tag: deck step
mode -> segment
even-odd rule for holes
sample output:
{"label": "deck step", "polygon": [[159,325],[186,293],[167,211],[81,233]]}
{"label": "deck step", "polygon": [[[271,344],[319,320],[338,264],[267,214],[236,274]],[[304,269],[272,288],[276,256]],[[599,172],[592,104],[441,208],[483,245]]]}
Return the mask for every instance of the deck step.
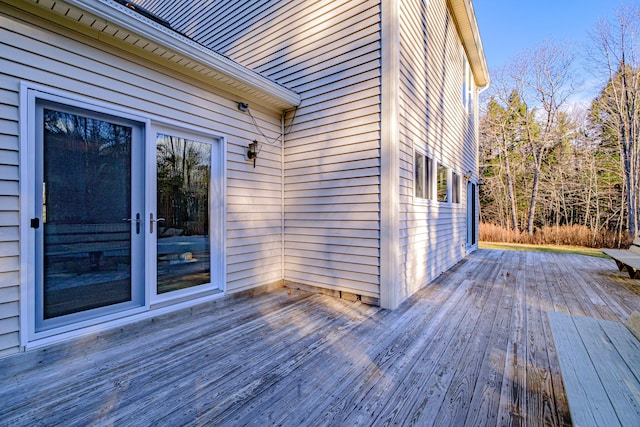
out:
{"label": "deck step", "polygon": [[621,323],[549,311],[548,316],[557,352],[571,415],[574,425],[583,426],[635,426],[640,425],[640,343],[628,328]]}

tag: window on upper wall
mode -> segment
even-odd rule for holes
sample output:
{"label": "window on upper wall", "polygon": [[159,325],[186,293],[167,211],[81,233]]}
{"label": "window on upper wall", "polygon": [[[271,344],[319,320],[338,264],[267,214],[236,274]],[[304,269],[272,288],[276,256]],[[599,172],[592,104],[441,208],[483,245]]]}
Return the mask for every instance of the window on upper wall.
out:
{"label": "window on upper wall", "polygon": [[433,182],[432,173],[432,159],[419,151],[415,151],[414,160],[414,186],[415,190],[414,195],[418,199],[432,200],[432,195]]}
{"label": "window on upper wall", "polygon": [[442,165],[443,164],[438,164],[437,169],[437,202],[448,202],[448,168]]}
{"label": "window on upper wall", "polygon": [[460,177],[458,173],[452,172],[451,187],[451,203],[460,203]]}
{"label": "window on upper wall", "polygon": [[473,75],[471,71],[470,66],[465,53],[463,49],[462,55],[463,61],[463,73],[462,96],[462,103],[464,108],[467,113],[473,113],[473,98],[474,88]]}

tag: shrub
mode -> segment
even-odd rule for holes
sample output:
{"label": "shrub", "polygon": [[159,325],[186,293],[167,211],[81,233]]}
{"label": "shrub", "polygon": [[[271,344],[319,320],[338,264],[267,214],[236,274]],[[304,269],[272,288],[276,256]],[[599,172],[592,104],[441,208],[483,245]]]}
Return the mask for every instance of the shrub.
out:
{"label": "shrub", "polygon": [[597,248],[605,247],[610,248],[627,245],[631,243],[623,239],[622,245],[619,245],[619,237],[617,233],[608,230],[604,230],[596,233],[586,226],[578,225],[548,226],[535,229],[532,235],[518,231],[510,230],[488,223],[481,223],[479,229],[479,234],[480,240],[490,242],[513,243],[545,245],[552,244],[558,245],[579,246]]}

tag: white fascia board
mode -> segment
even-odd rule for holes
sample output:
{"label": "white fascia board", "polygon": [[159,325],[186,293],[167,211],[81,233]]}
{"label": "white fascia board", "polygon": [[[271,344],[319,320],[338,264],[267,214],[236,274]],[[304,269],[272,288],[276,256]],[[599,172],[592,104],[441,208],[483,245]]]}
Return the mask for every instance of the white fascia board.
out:
{"label": "white fascia board", "polygon": [[158,44],[236,81],[268,95],[291,107],[299,106],[301,100],[300,95],[212,50],[205,47],[171,29],[165,27],[120,4],[107,0],[64,0],[69,4],[100,17],[112,23]]}
{"label": "white fascia board", "polygon": [[468,55],[470,64],[472,68],[476,84],[480,87],[485,87],[489,85],[490,81],[489,72],[475,13],[471,0],[449,0],[450,5],[462,39],[462,42]]}

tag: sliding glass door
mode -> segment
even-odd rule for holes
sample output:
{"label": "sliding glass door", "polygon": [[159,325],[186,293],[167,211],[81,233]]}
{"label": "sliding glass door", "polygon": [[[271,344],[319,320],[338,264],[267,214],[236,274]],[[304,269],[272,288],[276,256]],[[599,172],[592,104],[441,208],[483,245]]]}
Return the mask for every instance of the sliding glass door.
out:
{"label": "sliding glass door", "polygon": [[201,142],[192,138],[157,132],[156,137],[157,208],[155,221],[157,225],[156,235],[157,255],[156,261],[157,285],[157,295],[211,284],[211,255],[210,210],[211,206],[210,191],[212,160],[212,143]]}
{"label": "sliding glass door", "polygon": [[225,272],[225,187],[224,172],[225,156],[223,137],[211,137],[204,131],[160,124],[133,114],[29,89],[27,100],[29,131],[26,148],[28,170],[23,174],[26,191],[23,224],[26,245],[24,274],[28,295],[25,299],[30,339],[38,339],[90,326],[223,291]]}
{"label": "sliding glass door", "polygon": [[144,244],[143,221],[142,175],[134,172],[134,165],[143,165],[143,129],[141,124],[106,115],[41,100],[36,106],[36,200],[35,215],[29,223],[35,229],[36,247],[36,329],[45,329],[79,321],[144,304],[142,261]]}
{"label": "sliding glass door", "polygon": [[470,181],[467,185],[467,245],[471,246],[476,245],[477,241],[476,220],[477,222],[477,203],[476,184],[471,182]]}

